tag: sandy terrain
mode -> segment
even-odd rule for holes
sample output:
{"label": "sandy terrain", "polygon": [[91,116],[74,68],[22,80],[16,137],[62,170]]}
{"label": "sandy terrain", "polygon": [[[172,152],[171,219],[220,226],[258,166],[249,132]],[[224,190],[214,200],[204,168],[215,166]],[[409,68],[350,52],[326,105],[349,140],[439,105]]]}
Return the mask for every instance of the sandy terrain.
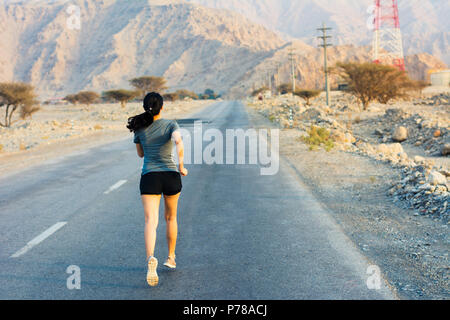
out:
{"label": "sandy terrain", "polygon": [[[78,105],[46,105],[38,112],[34,114],[32,119],[16,121],[11,128],[0,128],[0,176],[5,176],[41,163],[76,152],[81,152],[89,148],[122,139],[131,139],[132,135],[126,127],[128,117],[144,112],[140,103],[129,103],[125,109],[121,108],[119,104],[97,104],[89,107]],[[212,101],[180,101],[178,102],[165,102],[164,117],[173,119],[182,118],[207,106]]]}
{"label": "sandy terrain", "polygon": [[[366,156],[379,161],[388,163],[402,174],[402,178],[391,185],[390,194],[408,203],[417,213],[443,219],[448,222],[449,214],[448,204],[450,185],[448,178],[450,174],[450,120],[450,98],[448,94],[433,95],[401,102],[394,102],[387,105],[373,103],[367,111],[362,111],[355,98],[347,94],[335,92],[332,96],[332,104],[327,108],[323,96],[317,99],[308,107],[301,98],[288,95],[270,98],[261,101],[257,99],[249,99],[248,104],[269,120],[282,128],[294,128],[299,132],[300,137],[307,136],[307,132],[313,125],[328,130],[335,149]],[[406,136],[400,141],[396,133],[400,129],[406,130]]]}
{"label": "sandy terrain", "polygon": [[[414,114],[419,113],[432,123],[436,121],[445,122],[448,130],[449,111],[448,106],[440,105],[435,108],[423,104],[417,105],[406,102],[388,106],[374,105],[369,112],[361,113],[357,109],[350,111],[355,105],[349,103],[344,113],[325,112],[322,117],[329,121],[338,121],[334,125],[350,135],[349,140],[336,141],[336,147],[327,152],[321,148],[315,151],[310,151],[308,146],[300,140],[310,122],[327,127],[320,116],[312,120],[307,120],[308,112],[301,117],[299,112],[308,110],[301,99],[294,99],[285,96],[259,101],[250,100],[248,109],[255,127],[282,127],[280,134],[280,153],[295,171],[300,179],[309,186],[319,200],[330,209],[330,213],[342,227],[346,233],[372,262],[380,267],[401,298],[412,299],[449,299],[449,274],[448,247],[449,243],[448,222],[448,208],[444,207],[445,200],[439,202],[441,212],[428,212],[431,206],[423,204],[418,209],[412,208],[410,203],[389,192],[390,188],[404,180],[405,164],[398,164],[397,154],[380,157],[361,151],[358,141],[369,140],[375,145],[383,144],[372,135],[378,124],[370,120],[382,116],[386,109],[394,108],[405,109]],[[441,169],[448,168],[448,159],[437,154],[428,154],[425,147],[419,146],[414,150],[431,161],[439,162]],[[283,107],[277,111],[277,105],[291,105],[292,109],[299,107],[291,122],[295,127],[290,129],[289,112],[280,111],[289,108]],[[432,193],[419,195],[429,201],[436,196],[444,198],[448,201],[448,192],[443,192],[438,195]],[[324,111],[323,100],[318,99],[312,106]],[[415,141],[403,142],[408,157],[410,152],[407,146],[414,145]],[[351,113],[351,126],[341,119],[349,119]],[[334,96],[334,107],[336,107],[338,97]],[[427,209],[426,213],[420,212],[423,208]],[[414,163],[413,168],[421,167]],[[440,141],[434,143],[440,146]]]}

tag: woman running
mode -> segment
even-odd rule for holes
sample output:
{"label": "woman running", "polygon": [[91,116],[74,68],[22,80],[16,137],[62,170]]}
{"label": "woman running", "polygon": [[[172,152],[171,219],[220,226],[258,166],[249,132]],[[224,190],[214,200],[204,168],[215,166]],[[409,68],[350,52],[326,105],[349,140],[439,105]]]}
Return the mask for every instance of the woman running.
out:
{"label": "woman running", "polygon": [[[140,191],[145,214],[145,241],[148,267],[147,276],[147,281],[150,286],[157,286],[159,279],[157,273],[158,260],[154,257],[154,253],[159,214],[159,207],[162,193],[164,195],[165,211],[165,218],[167,226],[166,234],[168,246],[168,257],[164,265],[169,268],[176,269],[175,256],[175,251],[177,236],[177,206],[182,186],[180,174],[185,177],[188,173],[183,163],[184,157],[184,147],[178,125],[176,121],[163,119],[160,114],[163,109],[163,99],[161,95],[153,92],[145,96],[143,105],[145,113],[129,118],[127,128],[134,133],[134,142],[136,146],[138,156],[144,159],[140,183]],[[175,144],[179,160],[178,171],[172,155],[172,140]]]}

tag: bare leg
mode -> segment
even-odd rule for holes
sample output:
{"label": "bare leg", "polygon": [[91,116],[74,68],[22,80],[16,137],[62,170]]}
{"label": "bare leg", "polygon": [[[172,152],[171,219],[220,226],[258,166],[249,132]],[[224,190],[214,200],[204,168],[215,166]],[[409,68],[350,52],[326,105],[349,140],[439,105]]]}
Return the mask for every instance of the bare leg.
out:
{"label": "bare leg", "polygon": [[161,195],[142,195],[142,200],[144,208],[145,216],[145,233],[144,231],[147,259],[154,255],[155,244],[156,240],[156,230],[158,225],[159,219],[159,207]]}
{"label": "bare leg", "polygon": [[177,223],[177,209],[180,193],[173,196],[164,196],[165,204],[165,218],[167,227],[166,232],[167,243],[168,245],[169,257],[175,258],[175,252],[177,237],[178,228]]}

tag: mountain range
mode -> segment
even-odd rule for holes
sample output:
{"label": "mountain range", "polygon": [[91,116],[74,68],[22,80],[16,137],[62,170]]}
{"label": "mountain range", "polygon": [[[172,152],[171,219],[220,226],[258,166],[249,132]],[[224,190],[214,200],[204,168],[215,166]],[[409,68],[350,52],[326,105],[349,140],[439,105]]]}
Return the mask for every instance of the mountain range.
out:
{"label": "mountain range", "polygon": [[[241,14],[253,21],[263,25],[269,29],[278,32],[288,40],[292,37],[297,38],[311,45],[316,45],[317,28],[324,22],[332,28],[333,43],[337,45],[371,45],[373,32],[369,27],[372,21],[371,14],[375,1],[371,0],[187,0],[207,7],[228,9]],[[403,43],[406,56],[421,53],[428,53],[450,64],[450,54],[449,50],[450,36],[450,4],[448,0],[398,0],[400,23],[403,36]],[[385,3],[391,3],[391,1],[384,0]]]}
{"label": "mountain range", "polygon": [[[239,14],[239,2],[231,1],[237,5],[233,10],[206,7],[200,4],[169,0],[89,0],[57,1],[5,1],[0,6],[0,81],[23,81],[32,83],[37,89],[38,94],[44,99],[84,90],[101,91],[116,88],[127,88],[131,78],[143,75],[165,76],[171,91],[182,88],[202,92],[208,88],[233,97],[242,97],[255,87],[265,84],[269,78],[276,82],[288,82],[290,73],[289,50],[294,50],[296,70],[299,85],[306,87],[320,87],[323,82],[322,52],[315,46],[287,34],[286,30],[278,29],[256,20],[250,13]],[[371,61],[370,46],[345,44],[330,49],[330,64],[339,61]],[[407,58],[408,70],[414,78],[424,78],[429,68],[446,68],[445,64],[428,54],[417,54]],[[320,21],[304,20],[304,33],[314,29]],[[268,0],[254,1],[242,1],[241,9],[245,3],[249,6],[258,4],[275,3]],[[70,24],[79,11],[80,29]],[[214,5],[218,7],[221,1],[210,1],[209,6]],[[76,5],[76,11],[68,10],[71,5]],[[280,6],[289,3],[280,0]],[[321,4],[325,1],[313,1]],[[278,16],[274,8],[273,15]]]}

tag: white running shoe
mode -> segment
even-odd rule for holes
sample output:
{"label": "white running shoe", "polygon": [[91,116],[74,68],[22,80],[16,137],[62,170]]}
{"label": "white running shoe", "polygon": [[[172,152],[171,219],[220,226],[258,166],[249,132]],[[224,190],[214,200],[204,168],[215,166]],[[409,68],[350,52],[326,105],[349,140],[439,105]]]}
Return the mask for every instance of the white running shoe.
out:
{"label": "white running shoe", "polygon": [[175,269],[176,267],[175,257],[176,256],[172,257],[169,256],[164,264],[164,266],[165,266],[171,269]]}
{"label": "white running shoe", "polygon": [[147,281],[148,285],[153,287],[154,286],[158,285],[159,279],[157,272],[158,260],[154,257],[150,257],[148,261]]}

